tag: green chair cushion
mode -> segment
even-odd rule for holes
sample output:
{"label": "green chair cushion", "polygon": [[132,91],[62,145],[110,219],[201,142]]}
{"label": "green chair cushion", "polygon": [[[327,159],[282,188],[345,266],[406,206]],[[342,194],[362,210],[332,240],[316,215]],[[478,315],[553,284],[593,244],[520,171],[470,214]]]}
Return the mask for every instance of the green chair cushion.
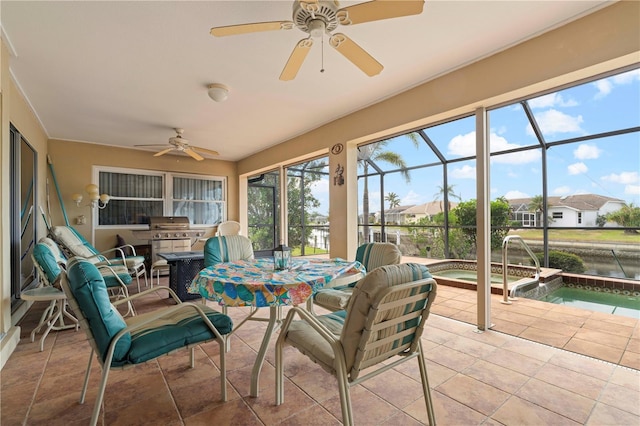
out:
{"label": "green chair cushion", "polygon": [[229,236],[220,236],[207,239],[204,249],[204,263],[205,267],[211,266],[218,263],[227,262],[238,260],[249,260],[254,258],[251,240],[244,236],[240,235],[231,235]]}
{"label": "green chair cushion", "polygon": [[371,305],[381,292],[388,288],[393,286],[432,277],[425,265],[414,263],[406,263],[404,264],[380,266],[367,274],[355,287],[347,308],[348,314],[342,332],[341,339],[343,345],[347,367],[347,371],[351,370],[354,363],[359,344]]}
{"label": "green chair cushion", "polygon": [[[140,329],[132,332],[131,347],[126,358],[116,365],[121,365],[126,363],[135,364],[141,363],[180,348],[213,339],[216,337],[194,309],[182,309],[174,312],[172,316],[153,321],[145,325]],[[206,315],[220,334],[225,335],[232,331],[232,321],[228,316],[216,311],[206,305],[197,305],[204,310]],[[134,325],[139,322],[145,320],[146,316],[155,314],[152,312],[131,317],[126,320],[129,325]]]}
{"label": "green chair cushion", "polygon": [[33,249],[33,255],[36,261],[44,272],[45,272],[47,281],[50,284],[54,283],[60,275],[62,271],[58,263],[58,260],[48,245],[39,242]]}
{"label": "green chair cushion", "polygon": [[103,278],[108,289],[109,288],[118,287],[120,284],[118,278],[126,285],[130,284],[132,282],[132,278],[128,271],[126,267],[121,265],[112,266],[110,265],[110,269],[105,267],[97,267]]}
{"label": "green chair cushion", "polygon": [[313,297],[313,301],[321,306],[334,311],[347,309],[346,308],[353,291],[355,283],[351,285],[337,286],[332,288],[320,289]]}
{"label": "green chair cushion", "polygon": [[[335,372],[334,358],[334,354],[330,344],[310,325],[306,321],[298,320],[292,322],[287,333],[287,342],[299,350],[327,371],[331,373]],[[346,311],[338,311],[315,317],[334,334],[339,336],[345,323]]]}
{"label": "green chair cushion", "polygon": [[385,265],[398,264],[401,262],[402,254],[397,246],[391,243],[368,243],[359,246],[356,252],[356,260],[363,264],[368,272],[370,272],[377,267]]}
{"label": "green chair cushion", "polygon": [[[103,360],[104,360],[110,343],[115,335],[127,326],[125,321],[115,307],[111,304],[103,276],[95,265],[84,259],[75,257],[69,261],[67,275],[71,292],[88,323]],[[128,332],[117,343],[114,351],[113,362],[119,362],[125,360],[131,346],[131,337]]]}

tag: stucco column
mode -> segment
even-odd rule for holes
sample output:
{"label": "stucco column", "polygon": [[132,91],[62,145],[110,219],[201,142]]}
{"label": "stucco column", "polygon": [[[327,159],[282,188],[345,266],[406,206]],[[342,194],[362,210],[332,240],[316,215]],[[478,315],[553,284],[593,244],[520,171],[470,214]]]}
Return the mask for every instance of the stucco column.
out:
{"label": "stucco column", "polygon": [[330,206],[329,211],[330,233],[330,256],[351,260],[355,259],[355,254],[357,247],[357,219],[358,215],[357,204],[357,150],[355,145],[340,144],[336,144],[330,149],[329,158],[330,175],[329,180],[329,194]]}

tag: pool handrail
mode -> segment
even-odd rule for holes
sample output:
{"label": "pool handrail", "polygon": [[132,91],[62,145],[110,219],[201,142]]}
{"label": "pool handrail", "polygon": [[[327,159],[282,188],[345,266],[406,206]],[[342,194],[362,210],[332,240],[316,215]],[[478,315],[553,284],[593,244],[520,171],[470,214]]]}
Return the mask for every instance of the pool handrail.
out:
{"label": "pool handrail", "polygon": [[536,271],[534,279],[539,282],[541,268],[540,267],[539,260],[522,238],[518,235],[511,235],[504,238],[502,246],[503,284],[503,299],[500,303],[507,304],[511,304],[511,300],[517,300],[515,297],[516,291],[518,287],[529,284],[529,281],[514,285],[509,293],[507,276],[508,268],[508,264],[507,260],[508,256],[508,243],[512,240],[517,240],[533,260],[535,265]]}

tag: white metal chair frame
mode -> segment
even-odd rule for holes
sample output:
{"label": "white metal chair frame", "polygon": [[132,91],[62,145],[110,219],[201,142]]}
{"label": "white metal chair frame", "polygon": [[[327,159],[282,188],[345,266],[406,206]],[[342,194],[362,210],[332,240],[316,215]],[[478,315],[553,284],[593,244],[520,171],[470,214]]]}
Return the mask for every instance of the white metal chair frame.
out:
{"label": "white metal chair frame", "polygon": [[[83,387],[80,398],[80,403],[84,404],[93,360],[94,352],[102,370],[101,379],[91,419],[90,425],[96,426],[102,404],[110,370],[121,370],[131,368],[130,364],[119,367],[111,366],[117,342],[124,336],[152,322],[167,316],[180,309],[194,309],[214,334],[216,338],[183,347],[161,355],[148,361],[149,363],[161,356],[184,349],[190,349],[190,367],[195,369],[195,347],[201,344],[215,340],[220,346],[221,397],[223,401],[227,401],[226,372],[226,360],[225,356],[227,340],[226,336],[221,335],[206,315],[200,306],[192,303],[182,302],[174,291],[167,287],[159,286],[113,302],[114,306],[124,303],[129,303],[136,298],[160,291],[168,291],[171,298],[175,301],[176,305],[160,309],[154,313],[146,314],[144,320],[139,320],[123,329],[114,336],[110,344],[104,360],[100,358],[100,351],[96,343],[88,321],[84,316],[74,297],[69,297],[69,303],[73,310],[77,313],[80,326],[86,333],[91,347],[91,351],[84,380]],[[61,284],[66,295],[71,293],[65,272],[64,272]]]}
{"label": "white metal chair frame", "polygon": [[[52,240],[56,242],[68,259],[76,256],[88,259],[93,262],[94,259],[109,266],[116,265],[124,265],[127,269],[130,275],[136,279],[138,292],[141,291],[139,276],[143,276],[145,281],[145,287],[148,286],[146,267],[144,263],[135,264],[130,266],[126,261],[127,257],[124,251],[125,249],[130,250],[133,256],[137,257],[134,245],[126,244],[100,252],[86,241],[84,241],[95,254],[89,256],[85,256],[79,253],[73,251],[52,231],[51,236]],[[106,255],[116,255],[112,259]],[[77,235],[73,236],[77,239]],[[64,228],[62,225],[60,228]]]}
{"label": "white metal chair frame", "polygon": [[[71,314],[67,311],[67,298],[63,291],[55,287],[48,281],[46,273],[32,254],[32,261],[36,268],[41,287],[31,289],[21,292],[21,299],[29,301],[50,301],[49,306],[43,311],[39,323],[32,331],[30,335],[31,342],[34,342],[36,333],[46,326],[46,328],[40,339],[40,351],[44,351],[44,342],[51,330],[57,331],[74,328],[77,332],[79,325],[78,320]],[[65,324],[64,319],[66,316],[73,324]]]}
{"label": "white metal chair frame", "polygon": [[[335,335],[311,313],[298,306],[292,308],[286,317],[276,344],[276,406],[284,403],[283,368],[283,347],[287,340],[287,332],[296,314],[306,322],[330,344],[334,354],[334,374],[338,381],[343,423],[347,426],[354,424],[349,388],[413,358],[417,357],[429,423],[435,426],[435,418],[425,362],[420,338],[432,303],[436,293],[436,282],[431,278],[420,280],[393,286],[385,290],[371,303],[362,334],[359,340],[358,352],[353,368],[346,372],[346,357],[341,336]],[[414,327],[408,328],[399,333],[393,333],[388,337],[377,338],[380,331],[419,318],[419,323]],[[397,360],[359,377],[360,371],[393,357],[400,356]],[[403,336],[408,336],[413,333],[414,337],[411,341],[395,348],[390,348],[383,346]],[[425,300],[423,309],[402,315],[405,306],[418,304],[421,300]],[[410,295],[412,290],[428,284],[432,285],[431,291]]]}

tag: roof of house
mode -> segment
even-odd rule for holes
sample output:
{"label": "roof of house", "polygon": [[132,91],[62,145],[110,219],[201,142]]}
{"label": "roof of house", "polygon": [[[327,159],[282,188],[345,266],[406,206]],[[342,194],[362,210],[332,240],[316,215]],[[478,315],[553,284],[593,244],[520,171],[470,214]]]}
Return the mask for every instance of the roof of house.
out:
{"label": "roof of house", "polygon": [[[624,204],[624,200],[595,194],[575,194],[577,195],[563,196],[556,196],[548,197],[548,208],[555,207],[566,207],[582,211],[593,210],[598,210],[608,202],[616,202]],[[508,199],[509,203],[511,207],[526,206],[531,202],[532,198],[520,198],[518,199]]]}

